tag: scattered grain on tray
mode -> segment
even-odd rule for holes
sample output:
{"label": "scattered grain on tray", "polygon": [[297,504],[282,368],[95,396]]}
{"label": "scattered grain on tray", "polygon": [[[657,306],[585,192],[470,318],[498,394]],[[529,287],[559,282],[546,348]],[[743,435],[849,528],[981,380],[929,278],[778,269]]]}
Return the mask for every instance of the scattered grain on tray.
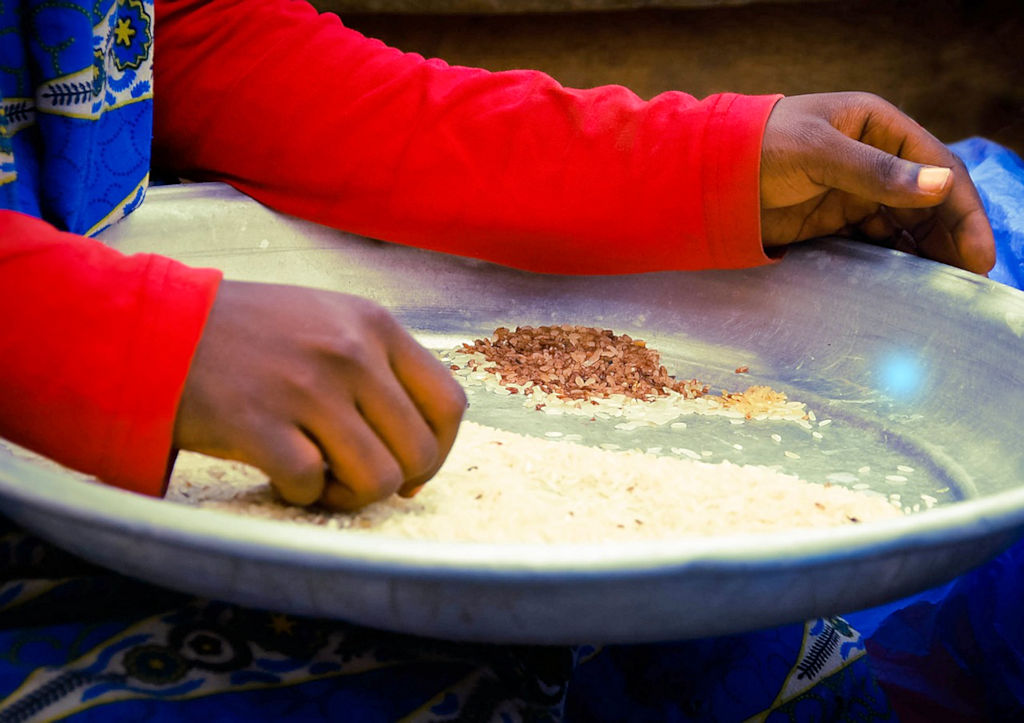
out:
{"label": "scattered grain on tray", "polygon": [[237,513],[353,531],[427,540],[458,540],[492,542],[588,542],[768,532],[795,528],[841,525],[903,515],[901,510],[883,496],[852,491],[839,485],[812,484],[766,467],[704,462],[632,451],[613,452],[562,441],[526,437],[465,421],[447,462],[435,478],[413,500],[394,497],[352,514],[287,506],[279,501],[260,472],[238,464],[182,452],[170,485],[168,499]]}

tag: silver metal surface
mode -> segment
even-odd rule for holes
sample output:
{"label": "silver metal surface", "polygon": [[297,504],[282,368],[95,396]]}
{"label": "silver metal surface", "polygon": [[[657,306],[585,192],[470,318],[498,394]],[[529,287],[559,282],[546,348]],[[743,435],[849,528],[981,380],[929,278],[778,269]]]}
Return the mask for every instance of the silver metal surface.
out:
{"label": "silver metal surface", "polygon": [[[565,323],[599,326],[642,337],[661,352],[671,372],[733,390],[764,382],[807,404],[818,418],[811,431],[788,422],[732,424],[722,418],[687,418],[687,429],[620,430],[532,413],[495,395],[474,392],[468,419],[536,435],[555,428],[587,434],[589,443],[612,438],[624,447],[677,446],[699,451],[705,459],[771,465],[814,481],[858,484],[932,509],[895,520],[831,530],[610,545],[502,545],[418,542],[251,519],[149,499],[78,479],[58,470],[0,452],[0,499],[7,514],[46,539],[110,568],[180,590],[292,613],[340,618],[388,629],[457,639],[552,643],[659,640],[729,633],[876,605],[941,583],[996,554],[1024,532],[1024,366],[1024,294],[953,269],[886,250],[834,240],[794,249],[777,265],[735,272],[667,273],[600,278],[537,275],[355,237],[277,215],[223,186],[201,184],[153,189],[142,209],[104,234],[105,241],[127,252],[159,252],[198,266],[220,266],[232,278],[304,284],[368,296],[388,307],[427,345],[437,350],[488,334],[501,325]],[[741,380],[733,371],[743,364],[751,369]]]}

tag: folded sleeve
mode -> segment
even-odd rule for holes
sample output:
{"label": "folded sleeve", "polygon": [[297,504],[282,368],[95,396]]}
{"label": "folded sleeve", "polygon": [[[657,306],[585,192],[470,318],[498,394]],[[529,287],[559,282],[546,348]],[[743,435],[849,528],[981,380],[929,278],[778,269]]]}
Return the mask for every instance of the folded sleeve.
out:
{"label": "folded sleeve", "polygon": [[16,212],[0,210],[0,314],[4,328],[0,343],[0,436],[120,487],[151,495],[163,494],[170,465],[174,419],[188,369],[219,284],[220,271],[190,268],[164,257],[144,254],[126,256],[96,241],[60,231],[45,222]]}
{"label": "folded sleeve", "polygon": [[533,271],[568,273],[614,273],[751,266],[768,262],[760,242],[759,161],[764,124],[778,96],[714,95],[701,100],[680,92],[666,92],[646,101],[620,85],[574,90],[537,71],[488,72],[404,53],[346,27],[336,15],[319,13],[306,3],[279,0],[158,0],[155,57],[155,157],[161,166],[192,178],[224,181],[281,211],[369,237],[480,258]]}

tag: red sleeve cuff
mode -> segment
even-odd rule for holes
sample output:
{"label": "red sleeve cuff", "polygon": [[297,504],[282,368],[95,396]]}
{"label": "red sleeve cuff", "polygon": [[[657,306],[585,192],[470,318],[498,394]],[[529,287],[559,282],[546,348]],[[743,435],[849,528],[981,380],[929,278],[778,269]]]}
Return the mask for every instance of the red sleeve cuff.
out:
{"label": "red sleeve cuff", "polygon": [[753,96],[722,94],[718,98],[707,124],[702,159],[702,184],[704,191],[704,225],[710,266],[714,268],[741,268],[763,265],[774,261],[765,254],[761,237],[760,192],[760,164],[763,134],[769,115],[781,95]]}
{"label": "red sleeve cuff", "polygon": [[215,269],[192,269],[167,258],[145,254],[126,256],[90,239],[58,231],[45,222],[14,212],[0,211],[0,314],[5,320],[5,333],[0,341],[0,380],[6,392],[0,400],[0,433],[10,440],[119,487],[159,497],[164,492],[171,455],[174,420],[187,373],[222,275]]}

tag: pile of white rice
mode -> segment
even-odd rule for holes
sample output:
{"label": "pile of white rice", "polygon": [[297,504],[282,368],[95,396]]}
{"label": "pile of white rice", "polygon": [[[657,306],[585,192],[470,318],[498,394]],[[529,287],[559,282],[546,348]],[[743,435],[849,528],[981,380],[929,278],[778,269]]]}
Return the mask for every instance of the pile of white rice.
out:
{"label": "pile of white rice", "polygon": [[886,497],[837,485],[809,483],[763,466],[710,463],[634,451],[609,451],[568,442],[530,438],[464,421],[448,460],[438,474],[413,500],[394,497],[353,514],[287,506],[279,501],[261,472],[241,464],[184,453],[180,457],[167,495],[170,500],[242,514],[340,529],[372,530],[381,534],[427,540],[502,542],[592,542],[748,533],[852,524],[900,516],[903,511]]}

